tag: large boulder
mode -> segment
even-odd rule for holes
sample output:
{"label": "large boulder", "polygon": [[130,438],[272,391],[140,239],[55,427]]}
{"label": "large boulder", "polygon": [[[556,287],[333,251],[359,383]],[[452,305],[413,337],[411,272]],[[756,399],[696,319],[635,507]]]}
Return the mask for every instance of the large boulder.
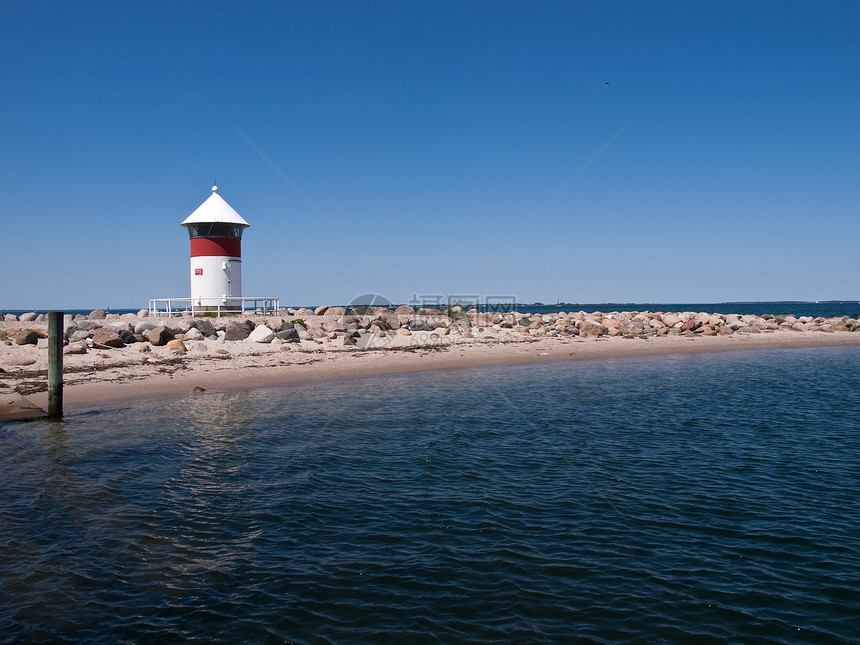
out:
{"label": "large boulder", "polygon": [[68,339],[70,343],[73,343],[81,341],[91,337],[91,332],[87,330],[81,329],[76,329],[69,337]]}
{"label": "large boulder", "polygon": [[16,334],[13,341],[18,345],[26,345],[30,344],[34,345],[38,343],[39,336],[33,329],[23,329]]}
{"label": "large boulder", "polygon": [[326,314],[327,310],[328,310],[328,306],[320,306],[313,310],[313,315],[317,316]]}
{"label": "large boulder", "polygon": [[197,328],[190,328],[185,334],[185,340],[192,341],[200,341],[205,338],[204,334]]}
{"label": "large boulder", "polygon": [[269,343],[276,337],[273,331],[265,325],[259,325],[248,335],[247,340],[251,342],[264,343]]}
{"label": "large boulder", "polygon": [[414,318],[409,320],[406,326],[412,331],[432,331],[436,328],[436,324],[432,320],[425,318]]}
{"label": "large boulder", "polygon": [[123,346],[124,342],[121,336],[116,332],[106,327],[102,327],[94,330],[92,333],[92,339],[94,344],[117,348]]}
{"label": "large boulder", "polygon": [[146,340],[154,346],[165,346],[172,338],[172,333],[163,325],[149,331],[144,334]]}
{"label": "large boulder", "polygon": [[701,327],[702,323],[695,318],[691,317],[684,321],[681,328],[684,331],[693,331]]}
{"label": "large boulder", "polygon": [[246,339],[250,335],[250,331],[247,326],[248,325],[232,322],[234,323],[229,323],[224,331],[224,340],[229,340],[229,341]]}
{"label": "large boulder", "polygon": [[200,331],[206,338],[217,335],[217,331],[214,325],[210,320],[203,318],[195,320],[196,329]]}
{"label": "large boulder", "polygon": [[139,322],[135,324],[133,331],[137,334],[144,334],[162,325],[154,320],[150,319],[139,321]]}
{"label": "large boulder", "polygon": [[109,323],[103,326],[121,335],[124,331],[134,333],[133,327],[126,321],[114,320]]}
{"label": "large boulder", "polygon": [[[331,307],[326,311],[326,315],[333,316],[346,316],[346,309],[343,307]],[[301,309],[298,313],[301,315]]]}
{"label": "large boulder", "polygon": [[168,342],[166,346],[168,350],[173,351],[177,351],[186,352],[187,348],[185,344],[182,340],[177,339],[173,339]]}
{"label": "large boulder", "polygon": [[72,334],[81,329],[75,324],[69,324],[64,327],[63,337],[65,340],[69,340]]}
{"label": "large boulder", "polygon": [[277,332],[276,335],[279,339],[286,341],[298,341],[300,338],[298,330],[293,327],[290,327]]}
{"label": "large boulder", "polygon": [[325,321],[322,325],[322,329],[327,332],[344,332],[346,329],[343,323],[339,321],[334,320],[332,321]]}
{"label": "large boulder", "polygon": [[587,337],[598,337],[607,334],[607,328],[597,321],[586,319],[587,320],[580,321],[578,325],[580,336]]}
{"label": "large boulder", "polygon": [[91,311],[87,317],[92,320],[101,320],[105,319],[107,314],[104,310],[98,309],[94,309],[96,310]]}
{"label": "large boulder", "polygon": [[414,316],[415,312],[414,308],[408,305],[400,305],[395,311],[394,313],[399,316]]}
{"label": "large boulder", "polygon": [[17,319],[22,322],[31,322],[36,320],[40,315],[34,312],[29,312],[31,313],[27,313],[21,314]]}
{"label": "large boulder", "polygon": [[661,320],[665,325],[669,327],[673,327],[682,321],[681,317],[676,313],[668,313],[663,315]]}

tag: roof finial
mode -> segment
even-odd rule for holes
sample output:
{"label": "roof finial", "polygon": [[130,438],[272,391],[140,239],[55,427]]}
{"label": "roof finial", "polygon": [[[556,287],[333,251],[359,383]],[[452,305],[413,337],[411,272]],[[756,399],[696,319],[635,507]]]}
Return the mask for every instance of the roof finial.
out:
{"label": "roof finial", "polygon": [[218,193],[217,180],[213,180],[213,184],[212,189],[211,189],[213,193]]}

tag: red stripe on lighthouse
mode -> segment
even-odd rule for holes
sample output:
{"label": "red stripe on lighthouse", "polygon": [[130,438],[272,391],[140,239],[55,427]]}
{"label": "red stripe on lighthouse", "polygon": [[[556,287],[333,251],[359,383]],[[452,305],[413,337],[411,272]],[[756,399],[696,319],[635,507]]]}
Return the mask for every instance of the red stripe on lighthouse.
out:
{"label": "red stripe on lighthouse", "polygon": [[190,245],[191,257],[212,256],[224,256],[228,257],[241,258],[241,240],[236,238],[200,238],[191,238]]}

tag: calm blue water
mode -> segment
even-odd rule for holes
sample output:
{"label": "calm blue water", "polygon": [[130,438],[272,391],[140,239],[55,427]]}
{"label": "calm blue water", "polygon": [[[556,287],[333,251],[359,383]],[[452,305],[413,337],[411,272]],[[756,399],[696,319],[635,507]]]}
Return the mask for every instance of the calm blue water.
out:
{"label": "calm blue water", "polygon": [[223,394],[207,393],[70,416],[62,423],[0,424],[0,638],[13,642],[585,643],[853,643],[860,639],[860,349],[800,349],[594,360],[412,374]]}
{"label": "calm blue water", "polygon": [[[555,305],[518,303],[514,308],[519,311],[545,314],[549,313],[585,311],[589,313],[597,311],[605,312],[618,311],[689,311],[725,314],[756,315],[782,315],[791,314],[799,316],[826,317],[850,316],[855,318],[860,317],[860,302],[854,301],[831,301],[817,302],[795,301],[761,302],[684,303],[564,303]],[[64,312],[74,315],[90,313],[91,309],[69,309]],[[104,309],[113,313],[137,313],[137,309]],[[4,310],[4,312],[19,315],[29,312],[22,310]],[[496,309],[506,311],[511,308],[499,305]],[[47,310],[37,310],[38,313],[47,313]],[[438,305],[428,304],[434,308]],[[481,310],[488,309],[482,305]],[[417,303],[409,303],[417,307]],[[293,306],[297,308],[303,305]]]}

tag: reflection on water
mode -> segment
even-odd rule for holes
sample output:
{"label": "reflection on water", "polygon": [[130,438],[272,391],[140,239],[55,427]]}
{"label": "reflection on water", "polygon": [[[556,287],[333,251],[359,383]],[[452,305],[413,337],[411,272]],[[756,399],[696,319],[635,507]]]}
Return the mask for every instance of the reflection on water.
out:
{"label": "reflection on water", "polygon": [[261,642],[552,642],[689,641],[771,642],[852,641],[860,602],[858,529],[860,458],[860,351],[827,349],[619,359],[437,372],[226,393],[206,393],[70,417],[63,421],[1,425],[0,630],[11,641],[164,642],[196,639]]}

